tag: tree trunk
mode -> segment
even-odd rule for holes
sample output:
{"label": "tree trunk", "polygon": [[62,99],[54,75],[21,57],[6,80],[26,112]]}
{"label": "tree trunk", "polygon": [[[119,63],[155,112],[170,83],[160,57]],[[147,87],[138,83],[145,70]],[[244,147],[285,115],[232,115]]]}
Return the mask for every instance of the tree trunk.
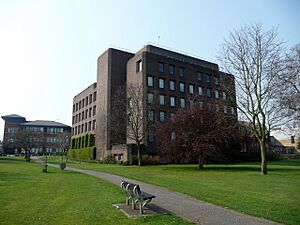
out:
{"label": "tree trunk", "polygon": [[137,152],[138,164],[139,168],[141,166],[141,162],[140,149],[140,144],[138,141],[137,146]]}
{"label": "tree trunk", "polygon": [[267,166],[266,151],[266,147],[265,138],[264,140],[260,140],[259,142],[260,146],[261,158],[261,174],[266,175],[267,173]]}
{"label": "tree trunk", "polygon": [[27,151],[25,151],[25,157],[24,157],[27,161]]}
{"label": "tree trunk", "polygon": [[25,155],[27,163],[28,162],[30,162],[30,151],[26,150],[28,151],[25,151]]}
{"label": "tree trunk", "polygon": [[204,165],[202,160],[200,156],[199,158],[198,169],[200,170],[204,169]]}

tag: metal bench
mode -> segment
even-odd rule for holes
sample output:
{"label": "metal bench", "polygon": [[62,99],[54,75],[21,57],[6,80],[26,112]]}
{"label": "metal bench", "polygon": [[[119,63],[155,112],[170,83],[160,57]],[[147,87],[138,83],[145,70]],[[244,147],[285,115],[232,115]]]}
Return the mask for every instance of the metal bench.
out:
{"label": "metal bench", "polygon": [[148,193],[144,192],[141,191],[139,185],[126,181],[122,181],[121,183],[121,187],[125,195],[126,203],[126,205],[129,205],[131,201],[132,208],[134,211],[136,203],[140,204],[139,205],[139,210],[140,214],[143,214],[144,210],[143,209],[155,196]]}

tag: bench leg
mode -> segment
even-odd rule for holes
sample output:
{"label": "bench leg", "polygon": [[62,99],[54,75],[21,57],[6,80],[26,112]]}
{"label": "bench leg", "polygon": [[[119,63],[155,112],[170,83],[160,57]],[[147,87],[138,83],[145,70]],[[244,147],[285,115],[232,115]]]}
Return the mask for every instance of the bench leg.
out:
{"label": "bench leg", "polygon": [[139,202],[140,203],[139,206],[140,214],[143,214],[144,212],[143,208],[153,199],[149,199],[144,202],[145,203]]}
{"label": "bench leg", "polygon": [[143,211],[143,206],[140,202],[139,206],[139,210],[140,214],[141,214],[145,213]]}
{"label": "bench leg", "polygon": [[136,201],[132,200],[132,209],[135,210],[135,202]]}

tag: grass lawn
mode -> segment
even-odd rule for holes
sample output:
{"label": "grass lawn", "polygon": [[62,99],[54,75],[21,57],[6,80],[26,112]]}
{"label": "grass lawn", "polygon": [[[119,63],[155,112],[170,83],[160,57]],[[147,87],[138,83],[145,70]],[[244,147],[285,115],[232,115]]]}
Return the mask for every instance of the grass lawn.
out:
{"label": "grass lawn", "polygon": [[[300,160],[291,160],[289,161],[280,161],[270,162],[268,166],[269,170],[269,174],[264,176],[260,174],[260,167],[259,163],[250,163],[214,165],[206,166],[203,171],[197,170],[197,165],[174,165],[152,166],[144,166],[140,167],[134,166],[108,165],[93,163],[87,163],[69,162],[67,166],[100,171],[116,174],[143,181],[165,187],[171,190],[181,192],[202,200],[248,214],[268,219],[286,224],[296,225],[300,225]],[[55,162],[59,161],[59,158],[50,158],[50,161]]]}
{"label": "grass lawn", "polygon": [[143,217],[135,219],[129,219],[118,210],[112,206],[113,204],[123,202],[124,198],[120,188],[114,185],[96,178],[78,173],[66,171],[62,171],[54,168],[49,167],[49,173],[41,173],[41,166],[34,162],[27,163],[22,159],[0,157],[0,224],[3,225],[22,225],[32,224],[37,225],[48,225],[85,224],[126,225],[151,224],[156,225],[163,224],[167,225],[172,224],[192,224],[172,215],[163,215],[147,217]]}

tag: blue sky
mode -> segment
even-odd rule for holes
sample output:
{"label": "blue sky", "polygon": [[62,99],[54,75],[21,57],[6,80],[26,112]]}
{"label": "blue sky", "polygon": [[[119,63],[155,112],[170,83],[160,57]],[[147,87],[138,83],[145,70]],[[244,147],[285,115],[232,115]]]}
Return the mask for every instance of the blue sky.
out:
{"label": "blue sky", "polygon": [[[15,113],[24,116],[29,120],[54,120],[71,125],[72,109],[72,100],[74,96],[96,80],[96,65],[97,57],[109,47],[116,47],[133,52],[138,50],[148,43],[160,45],[211,61],[216,62],[217,51],[229,32],[243,25],[257,22],[262,24],[265,29],[278,27],[279,37],[286,42],[288,48],[300,42],[300,1],[294,0],[229,0],[225,1],[217,0],[204,1],[196,0],[184,0],[118,1],[108,0],[104,1],[84,0],[46,0],[32,1],[0,0],[0,116]],[[0,120],[0,140],[3,135],[4,120]]]}

